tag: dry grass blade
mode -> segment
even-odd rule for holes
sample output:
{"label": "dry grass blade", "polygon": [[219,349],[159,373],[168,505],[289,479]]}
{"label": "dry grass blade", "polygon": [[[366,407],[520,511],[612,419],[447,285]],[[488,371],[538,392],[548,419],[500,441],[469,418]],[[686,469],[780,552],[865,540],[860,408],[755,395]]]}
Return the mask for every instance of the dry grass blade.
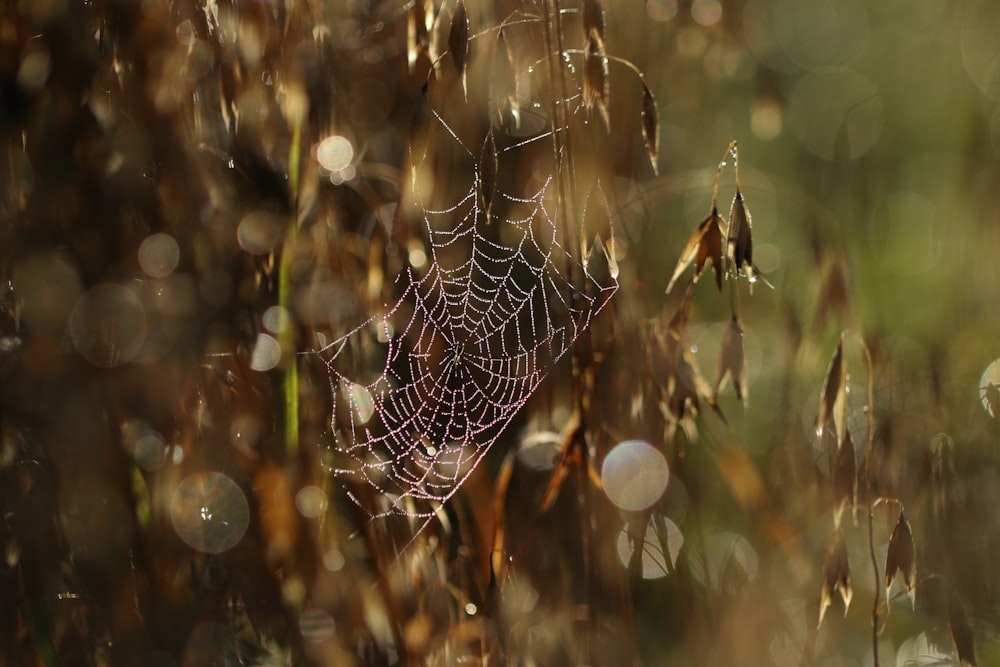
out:
{"label": "dry grass blade", "polygon": [[520,108],[519,80],[517,74],[517,69],[513,51],[503,29],[498,32],[498,48],[506,56],[501,59],[505,62],[499,66],[499,82],[494,82],[495,90],[503,91],[514,123],[514,128],[519,128],[521,119]]}
{"label": "dry grass blade", "polygon": [[426,81],[421,88],[420,94],[411,116],[409,143],[411,178],[415,187],[417,176],[417,167],[426,157],[427,146],[428,104],[427,100],[428,94],[428,84]]}
{"label": "dry grass blade", "polygon": [[856,455],[853,441],[849,431],[844,434],[844,439],[839,445],[835,458],[833,476],[834,506],[834,515],[835,525],[839,527],[843,512],[847,507],[851,507],[853,519],[856,525],[857,469]]}
{"label": "dry grass blade", "polygon": [[596,35],[603,42],[605,38],[605,14],[600,0],[584,0],[583,5],[583,24],[585,33],[589,36]]}
{"label": "dry grass blade", "polygon": [[722,277],[722,226],[723,222],[714,206],[711,212],[695,229],[679,259],[676,269],[666,290],[668,294],[686,269],[694,260],[695,266],[693,282],[697,281],[704,269],[706,262],[711,262],[714,270],[717,285],[721,291]]}
{"label": "dry grass blade", "polygon": [[814,331],[822,331],[828,321],[837,321],[844,323],[849,320],[850,312],[849,279],[843,257],[824,259],[825,266],[822,272],[822,283],[816,288],[819,295],[816,312],[814,318]]}
{"label": "dry grass blade", "polygon": [[588,43],[584,58],[583,97],[586,108],[590,110],[596,105],[603,118],[606,128],[610,133],[610,120],[608,108],[609,92],[609,67],[603,43],[595,35],[591,34],[588,39]]}
{"label": "dry grass blade", "polygon": [[747,374],[743,344],[743,332],[741,324],[735,312],[723,337],[715,375],[714,388],[714,396],[717,401],[721,386],[728,376],[731,381],[737,397],[743,402],[745,408],[748,402],[747,385]]}
{"label": "dry grass blade", "polygon": [[820,402],[816,422],[816,432],[819,437],[825,428],[832,421],[838,443],[843,441],[846,416],[847,400],[846,365],[843,355],[843,335],[831,361],[820,397]]}
{"label": "dry grass blade", "polygon": [[948,600],[948,623],[960,662],[965,667],[976,667],[975,646],[973,633],[966,614],[962,605],[953,593]]}
{"label": "dry grass blade", "polygon": [[844,605],[844,612],[846,617],[853,594],[849,562],[843,534],[838,527],[834,533],[827,549],[824,565],[824,580],[820,598],[818,628],[822,624],[826,611],[832,602],[835,593],[839,593]]}
{"label": "dry grass blade", "polygon": [[915,608],[916,558],[915,549],[910,525],[901,509],[898,521],[891,534],[889,542],[885,566],[885,581],[887,600],[889,596],[889,589],[898,570],[904,587],[910,596],[911,603]]}
{"label": "dry grass blade", "polygon": [[462,80],[463,91],[467,98],[467,71],[470,49],[469,34],[470,30],[468,17],[464,0],[458,0],[453,17],[448,40],[449,50],[452,56],[456,69]]}
{"label": "dry grass blade", "polygon": [[642,121],[642,131],[653,171],[655,175],[659,176],[658,165],[659,130],[658,119],[658,108],[654,97],[648,87],[643,82]]}
{"label": "dry grass blade", "polygon": [[498,158],[492,126],[486,136],[482,149],[478,166],[481,185],[481,196],[487,224],[490,220],[490,214],[496,191],[498,167]]}

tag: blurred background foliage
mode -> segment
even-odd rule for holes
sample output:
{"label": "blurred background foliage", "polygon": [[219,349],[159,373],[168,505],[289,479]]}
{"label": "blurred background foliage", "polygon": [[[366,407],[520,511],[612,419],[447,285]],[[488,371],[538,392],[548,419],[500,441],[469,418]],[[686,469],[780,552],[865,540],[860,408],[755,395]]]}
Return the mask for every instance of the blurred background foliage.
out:
{"label": "blurred background foliage", "polygon": [[[979,665],[1000,662],[1000,542],[997,403],[1000,378],[997,184],[1000,180],[1000,6],[988,0],[953,4],[938,0],[662,0],[604,1],[610,126],[579,106],[561,131],[575,139],[580,211],[597,182],[611,211],[596,233],[621,266],[619,292],[593,325],[581,377],[561,363],[430,527],[396,516],[369,520],[384,498],[332,476],[330,374],[320,350],[393,300],[393,276],[428,262],[419,206],[407,189],[418,161],[445,202],[466,190],[483,138],[491,126],[505,147],[550,128],[558,96],[545,76],[525,72],[546,62],[541,18],[551,3],[469,0],[470,51],[465,94],[448,48],[457,3],[449,1],[40,0],[9,3],[0,18],[0,651],[4,664],[183,665],[640,664],[873,665],[871,608],[901,503],[912,526],[917,566],[915,603],[895,581],[877,612],[877,661],[883,665],[958,664],[968,629]],[[676,428],[663,404],[676,369],[661,365],[684,289],[663,293],[690,232],[708,212],[718,157],[733,138],[740,142],[740,187],[753,217],[754,261],[775,288],[740,289],[749,405],[725,389],[717,401],[725,420],[704,409]],[[854,598],[845,615],[838,599],[818,627],[825,554],[833,526],[830,431],[818,437],[814,425],[827,364],[846,328],[847,424],[863,467],[867,378],[859,337],[873,353],[875,427],[869,477],[860,476],[858,520],[842,519]],[[705,279],[687,301],[682,348],[710,380],[730,321],[730,298]],[[501,185],[513,188],[552,151],[545,140],[501,159]],[[658,102],[658,174],[651,168],[641,129],[643,80]],[[587,43],[580,3],[563,2],[563,35],[576,65]],[[430,105],[456,134],[420,131]],[[722,176],[720,211],[725,217],[734,186],[729,168]],[[869,564],[868,512],[879,574]]]}

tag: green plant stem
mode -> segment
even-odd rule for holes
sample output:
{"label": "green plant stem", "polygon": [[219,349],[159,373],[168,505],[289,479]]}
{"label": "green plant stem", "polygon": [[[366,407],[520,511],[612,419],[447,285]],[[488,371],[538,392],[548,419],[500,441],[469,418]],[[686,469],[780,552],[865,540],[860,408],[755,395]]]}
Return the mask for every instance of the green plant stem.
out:
{"label": "green plant stem", "polygon": [[[278,284],[278,305],[287,313],[291,313],[291,269],[297,235],[298,221],[298,198],[300,175],[301,141],[302,120],[300,116],[294,121],[292,141],[289,152],[289,183],[291,203],[291,214],[285,236],[280,262]],[[283,355],[291,354],[284,367],[282,382],[284,402],[284,445],[286,454],[295,454],[299,447],[299,384],[295,338],[295,329],[289,316],[287,324],[278,334],[279,348]]]}

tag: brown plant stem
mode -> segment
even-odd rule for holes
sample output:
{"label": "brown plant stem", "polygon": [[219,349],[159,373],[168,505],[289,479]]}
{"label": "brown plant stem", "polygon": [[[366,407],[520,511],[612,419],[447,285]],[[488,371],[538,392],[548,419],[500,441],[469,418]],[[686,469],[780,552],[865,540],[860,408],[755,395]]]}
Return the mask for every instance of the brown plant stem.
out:
{"label": "brown plant stem", "polygon": [[858,337],[859,345],[864,355],[867,369],[866,439],[865,454],[865,501],[868,511],[868,540],[869,552],[875,581],[871,623],[872,627],[872,637],[873,667],[879,667],[878,642],[878,632],[880,597],[879,572],[874,546],[873,511],[871,492],[871,462],[873,446],[873,404],[874,384],[873,365],[870,350],[862,339]]}

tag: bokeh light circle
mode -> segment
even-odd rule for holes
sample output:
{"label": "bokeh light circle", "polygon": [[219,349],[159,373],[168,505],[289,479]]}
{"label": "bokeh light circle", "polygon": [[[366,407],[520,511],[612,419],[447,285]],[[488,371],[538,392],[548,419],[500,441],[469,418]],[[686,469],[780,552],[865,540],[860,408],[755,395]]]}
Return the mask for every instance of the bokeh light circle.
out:
{"label": "bokeh light circle", "polygon": [[170,505],[170,514],[175,531],[184,542],[194,549],[208,553],[221,553],[235,546],[246,532],[250,518],[248,502],[243,492],[233,480],[220,472],[200,472],[186,477],[175,489]]}
{"label": "bokeh light circle", "polygon": [[276,339],[268,334],[261,333],[257,336],[251,356],[250,366],[253,370],[260,371],[268,371],[276,367],[280,361],[281,357],[281,350],[280,345]]}
{"label": "bokeh light circle", "polygon": [[344,169],[350,165],[354,157],[354,149],[349,139],[340,135],[332,135],[321,141],[316,147],[316,157],[324,169],[333,173]]}
{"label": "bokeh light circle", "polygon": [[371,418],[374,413],[375,406],[371,394],[367,388],[358,384],[342,380],[341,383],[341,390],[344,397],[349,403],[357,423],[362,425],[367,423]]}
{"label": "bokeh light circle", "polygon": [[333,618],[326,610],[319,608],[309,608],[302,612],[299,620],[300,630],[304,638],[311,642],[322,642],[333,638],[335,631],[335,624]]}
{"label": "bokeh light circle", "polygon": [[262,322],[265,328],[271,333],[278,334],[287,329],[290,323],[290,316],[288,310],[280,306],[275,305],[268,308],[264,313],[262,317]]}
{"label": "bokeh light circle", "polygon": [[162,278],[167,276],[175,270],[179,262],[180,252],[178,242],[171,236],[164,233],[157,233],[151,235],[144,240],[138,250],[138,261],[144,273],[153,278]]}
{"label": "bokeh light circle", "polygon": [[304,487],[297,492],[295,499],[295,503],[298,510],[304,517],[313,519],[321,517],[326,508],[327,500],[324,491],[319,487],[310,485]]}
{"label": "bokeh light circle", "polygon": [[346,563],[346,558],[340,550],[335,549],[331,549],[324,554],[322,559],[324,567],[331,572],[336,572],[342,570]]}
{"label": "bokeh light circle", "polygon": [[85,359],[96,366],[115,367],[132,361],[142,349],[146,334],[146,313],[141,301],[134,292],[120,285],[105,283],[90,289],[77,300],[69,319],[69,333],[75,347]]}
{"label": "bokeh light circle", "polygon": [[241,221],[237,229],[237,239],[240,245],[246,252],[257,255],[263,255],[272,252],[280,240],[282,231],[282,225],[278,217],[271,213],[258,210],[250,213]]}
{"label": "bokeh light circle", "polygon": [[662,453],[647,442],[639,440],[629,440],[619,444],[609,452],[602,465],[601,477],[605,492],[611,502],[623,510],[632,511],[640,511],[649,507],[659,499],[667,487],[669,479],[669,468],[666,460]]}

